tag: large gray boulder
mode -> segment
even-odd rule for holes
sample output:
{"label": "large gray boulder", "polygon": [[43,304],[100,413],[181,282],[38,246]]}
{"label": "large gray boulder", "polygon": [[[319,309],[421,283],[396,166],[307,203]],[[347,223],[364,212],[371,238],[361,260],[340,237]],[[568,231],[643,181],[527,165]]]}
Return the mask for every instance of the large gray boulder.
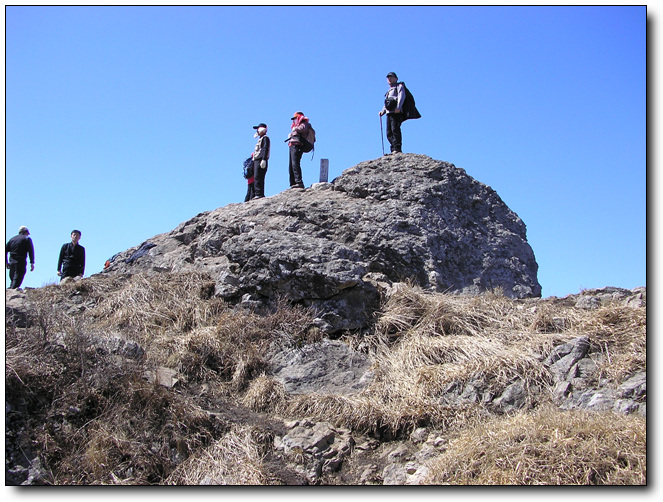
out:
{"label": "large gray boulder", "polygon": [[280,297],[317,309],[321,326],[328,332],[365,327],[378,305],[383,291],[393,283],[410,280],[429,290],[474,294],[498,288],[511,298],[540,297],[541,288],[537,280],[538,266],[526,237],[525,223],[507,207],[494,190],[470,177],[464,170],[423,155],[399,154],[364,162],[348,169],[330,183],[317,184],[306,190],[290,189],[271,197],[226,206],[199,214],[170,232],[158,235],[118,255],[104,273],[207,271],[215,279],[215,294],[232,303],[270,304]]}

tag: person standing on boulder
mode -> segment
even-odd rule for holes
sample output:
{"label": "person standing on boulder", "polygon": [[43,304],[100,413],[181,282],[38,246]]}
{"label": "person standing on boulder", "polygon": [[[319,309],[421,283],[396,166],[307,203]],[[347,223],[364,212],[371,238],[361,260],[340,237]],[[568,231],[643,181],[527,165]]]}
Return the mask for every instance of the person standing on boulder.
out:
{"label": "person standing on boulder", "polygon": [[16,289],[20,288],[27,270],[27,258],[29,254],[31,267],[30,270],[34,272],[34,247],[27,227],[21,226],[17,235],[11,238],[6,244],[6,251],[5,256],[6,268],[9,269],[9,275],[11,282],[10,289]]}
{"label": "person standing on boulder", "polygon": [[301,159],[304,152],[302,148],[300,138],[309,125],[309,120],[301,111],[297,111],[292,118],[291,131],[286,141],[289,141],[289,176],[290,188],[305,188],[302,178],[301,163]]}
{"label": "person standing on boulder", "polygon": [[81,233],[78,229],[71,232],[71,242],[63,245],[60,252],[57,268],[57,275],[61,277],[61,281],[68,277],[78,278],[82,278],[84,274],[85,264],[85,251],[84,247],[78,244],[81,237]]}
{"label": "person standing on boulder", "polygon": [[267,131],[267,124],[261,123],[256,126],[252,127],[257,130],[254,136],[259,138],[252,156],[254,164],[254,194],[253,198],[255,199],[264,197],[264,188],[265,178],[268,167],[268,161],[270,154],[270,138],[266,135]]}
{"label": "person standing on boulder", "polygon": [[398,153],[402,153],[402,142],[401,125],[405,118],[402,112],[405,98],[405,92],[402,84],[398,84],[398,76],[393,72],[389,72],[386,77],[390,87],[385,96],[385,105],[379,113],[380,117],[387,114],[387,138],[390,144],[391,148],[390,154]]}
{"label": "person standing on boulder", "polygon": [[254,186],[255,176],[254,171],[253,152],[251,156],[244,161],[243,170],[244,176],[247,181],[247,191],[244,202],[250,201],[255,195]]}

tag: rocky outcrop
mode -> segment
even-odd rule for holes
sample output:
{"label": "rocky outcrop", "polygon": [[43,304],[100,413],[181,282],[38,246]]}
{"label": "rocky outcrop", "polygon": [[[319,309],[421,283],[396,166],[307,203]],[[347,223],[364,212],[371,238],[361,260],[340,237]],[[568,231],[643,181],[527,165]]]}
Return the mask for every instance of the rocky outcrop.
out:
{"label": "rocky outcrop", "polygon": [[541,293],[533,251],[527,241],[525,223],[507,207],[494,190],[470,177],[464,170],[423,155],[401,154],[363,162],[349,169],[330,183],[317,184],[307,190],[288,190],[274,196],[241,204],[232,204],[195,216],[168,233],[158,235],[116,256],[104,273],[207,271],[216,279],[215,294],[230,302],[256,306],[268,304],[281,297],[318,309],[320,327],[328,333],[364,327],[379,303],[381,292],[393,282],[409,280],[431,290],[473,294],[501,287],[506,296],[514,298],[539,297]]}
{"label": "rocky outcrop", "polygon": [[5,313],[6,321],[11,327],[24,328],[31,325],[31,320],[29,317],[28,307],[24,292],[19,289],[6,289]]}
{"label": "rocky outcrop", "polygon": [[321,394],[332,394],[336,393],[345,395],[354,394],[367,387],[372,380],[371,361],[365,354],[351,349],[347,344],[337,340],[325,340],[298,348],[289,348],[280,350],[270,357],[270,369],[275,379],[283,384],[286,392],[292,394],[298,394],[314,392]]}
{"label": "rocky outcrop", "polygon": [[350,430],[332,427],[329,423],[315,423],[308,420],[301,420],[285,425],[290,429],[285,436],[275,438],[274,446],[285,453],[286,458],[296,457],[299,462],[293,463],[295,469],[311,484],[317,484],[322,475],[337,472],[343,462],[351,453],[355,443]]}

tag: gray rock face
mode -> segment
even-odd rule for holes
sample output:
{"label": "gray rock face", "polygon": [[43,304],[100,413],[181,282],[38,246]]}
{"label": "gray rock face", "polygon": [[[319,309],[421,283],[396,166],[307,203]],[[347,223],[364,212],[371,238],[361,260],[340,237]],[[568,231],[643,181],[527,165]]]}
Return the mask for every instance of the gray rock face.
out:
{"label": "gray rock face", "polygon": [[321,342],[307,345],[301,348],[293,348],[280,351],[271,357],[271,369],[275,378],[283,384],[286,392],[293,394],[298,394],[314,392],[321,394],[334,394],[339,393],[345,395],[355,394],[367,386],[372,380],[371,363],[367,356],[359,352],[354,351],[341,341],[325,339]]}
{"label": "gray rock face", "polygon": [[[565,344],[559,345],[547,359],[542,363],[550,369],[555,382],[553,393],[554,398],[561,409],[584,409],[598,411],[613,411],[617,413],[628,414],[636,413],[646,417],[646,373],[640,372],[632,376],[616,388],[610,384],[596,388],[588,382],[598,370],[592,358],[590,342],[588,336],[580,336]],[[636,296],[642,292],[633,290]]]}
{"label": "gray rock face", "polygon": [[28,315],[29,307],[26,302],[25,293],[21,290],[6,289],[5,313],[6,319],[10,325],[20,328],[24,328],[32,325]]}
{"label": "gray rock face", "polygon": [[366,325],[379,303],[382,285],[371,278],[377,275],[391,283],[409,279],[430,290],[473,294],[500,287],[506,296],[514,298],[539,297],[542,290],[537,280],[538,266],[526,238],[526,228],[521,219],[507,207],[494,190],[468,176],[463,169],[422,155],[401,154],[363,162],[349,169],[330,183],[317,184],[307,190],[288,190],[271,197],[240,204],[232,204],[196,216],[168,233],[159,235],[117,256],[105,273],[207,271],[216,281],[215,294],[232,303],[251,302],[270,303],[280,296],[317,309],[327,332],[360,328]]}
{"label": "gray rock face", "polygon": [[310,484],[318,484],[322,475],[333,473],[340,469],[342,463],[350,454],[355,443],[350,430],[332,427],[329,423],[320,422],[314,423],[305,420],[293,422],[292,427],[284,437],[276,437],[274,444],[277,450],[283,450],[288,456],[299,455],[301,464],[295,467],[307,479]]}

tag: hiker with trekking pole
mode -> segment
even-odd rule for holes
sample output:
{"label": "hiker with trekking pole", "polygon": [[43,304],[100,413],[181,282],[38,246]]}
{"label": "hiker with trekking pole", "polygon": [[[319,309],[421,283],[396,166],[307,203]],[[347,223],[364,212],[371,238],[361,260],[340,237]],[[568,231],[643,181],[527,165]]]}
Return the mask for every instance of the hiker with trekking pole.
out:
{"label": "hiker with trekking pole", "polygon": [[[401,126],[404,121],[410,119],[416,119],[421,117],[415,105],[415,100],[403,82],[398,82],[398,76],[393,72],[388,72],[387,79],[390,87],[385,96],[384,106],[380,112],[381,135],[383,134],[382,127],[382,116],[387,114],[387,138],[390,144],[390,153],[386,154],[402,153],[402,139]],[[383,143],[383,156],[384,155],[384,141]]]}

